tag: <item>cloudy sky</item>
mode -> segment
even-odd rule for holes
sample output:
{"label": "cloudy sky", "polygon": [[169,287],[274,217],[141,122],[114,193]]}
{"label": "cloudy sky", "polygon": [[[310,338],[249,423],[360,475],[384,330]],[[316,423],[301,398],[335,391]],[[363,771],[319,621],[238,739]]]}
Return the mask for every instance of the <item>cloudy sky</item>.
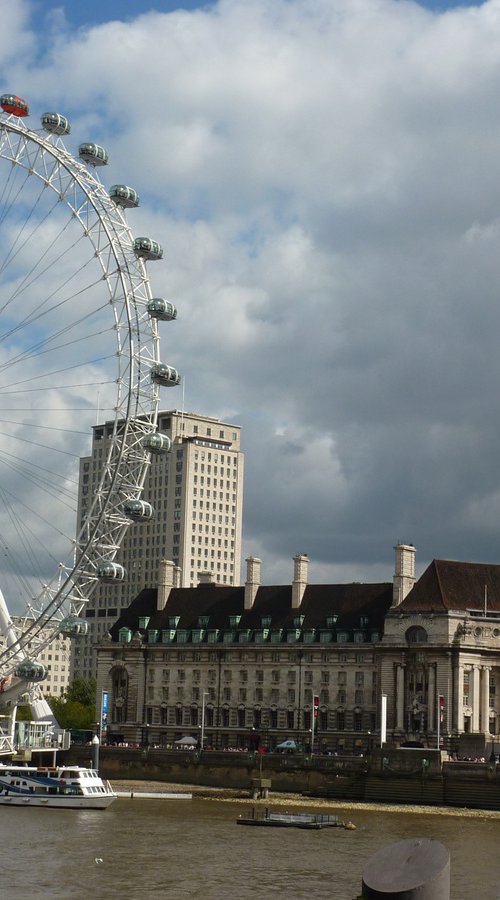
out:
{"label": "cloudy sky", "polygon": [[[311,581],[390,580],[393,569],[393,546],[398,540],[416,544],[419,572],[432,557],[500,561],[500,0],[471,4],[427,0],[224,0],[208,5],[167,2],[45,3],[9,0],[9,38],[0,44],[0,89],[27,97],[34,116],[54,108],[72,119],[71,150],[87,138],[107,146],[112,161],[105,179],[132,184],[141,195],[141,208],[128,216],[136,233],[150,234],[164,245],[164,259],[149,268],[155,293],[176,301],[180,320],[162,331],[162,357],[184,375],[186,408],[241,424],[246,458],[244,551],[262,557],[265,583],[290,582],[295,552],[309,553]],[[182,404],[171,392],[164,397],[163,407]]]}

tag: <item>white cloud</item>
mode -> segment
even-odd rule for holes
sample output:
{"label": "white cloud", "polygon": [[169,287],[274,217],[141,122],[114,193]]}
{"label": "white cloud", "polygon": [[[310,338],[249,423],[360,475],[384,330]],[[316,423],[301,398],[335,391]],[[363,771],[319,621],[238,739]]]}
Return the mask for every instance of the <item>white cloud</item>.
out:
{"label": "white cloud", "polygon": [[343,570],[363,581],[385,565],[390,578],[394,541],[412,540],[424,560],[434,555],[495,559],[500,543],[500,525],[490,512],[486,531],[477,512],[496,489],[499,434],[497,333],[500,325],[498,232],[500,40],[499,0],[438,15],[404,0],[225,0],[202,12],[147,13],[129,22],[114,22],[75,32],[52,17],[41,57],[29,32],[24,4],[15,5],[22,53],[2,61],[9,89],[25,91],[33,109],[55,108],[72,116],[71,148],[88,137],[108,146],[112,162],[102,181],[122,181],[138,188],[143,204],[128,217],[136,233],[151,234],[165,246],[165,260],[149,267],[155,294],[169,296],[179,307],[179,321],[162,328],[163,356],[185,375],[187,407],[241,422],[247,455],[245,551],[257,553],[274,579],[288,581],[292,553],[304,548],[323,573]]}

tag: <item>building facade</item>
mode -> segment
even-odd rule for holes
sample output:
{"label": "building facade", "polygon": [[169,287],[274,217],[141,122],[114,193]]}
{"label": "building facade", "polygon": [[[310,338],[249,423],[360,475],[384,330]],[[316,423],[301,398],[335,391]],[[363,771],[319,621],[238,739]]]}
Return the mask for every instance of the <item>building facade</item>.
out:
{"label": "building facade", "polygon": [[379,661],[377,651],[382,636],[384,617],[392,603],[393,584],[308,585],[308,557],[300,554],[294,560],[293,583],[283,586],[260,585],[260,560],[248,558],[246,583],[243,587],[226,588],[215,584],[208,573],[194,589],[175,588],[173,564],[164,563],[158,590],[142,592],[120,618],[99,650],[98,691],[109,692],[109,740],[144,741],[167,746],[187,734],[203,737],[204,747],[246,747],[259,743],[273,749],[282,739],[291,738],[306,747],[314,740],[315,749],[366,751],[368,741],[377,730],[377,700],[379,693]]}
{"label": "building facade", "polygon": [[[37,656],[37,662],[43,664],[47,673],[46,678],[37,685],[44,696],[62,696],[69,686],[70,678],[71,640],[59,633],[41,652]],[[12,616],[12,625],[19,635],[25,631],[33,620],[24,617]],[[29,654],[31,644],[27,643],[26,652]],[[49,629],[44,633],[49,635],[53,629]],[[43,639],[44,632],[40,635]],[[4,644],[5,638],[1,638]]]}
{"label": "building facade", "polygon": [[[159,414],[157,429],[171,440],[171,451],[164,455],[152,455],[142,498],[154,507],[154,519],[129,526],[116,560],[125,568],[125,580],[121,583],[99,585],[89,602],[86,612],[89,634],[75,643],[72,660],[73,673],[89,678],[96,675],[95,644],[107,633],[123,609],[142,589],[155,587],[160,560],[167,558],[172,559],[180,587],[196,586],[200,572],[210,569],[219,585],[239,585],[242,533],[244,456],[241,450],[240,428],[215,418],[171,410]],[[112,422],[93,427],[92,456],[81,458],[80,465],[78,523],[82,524],[101,476],[112,432]]]}
{"label": "building facade", "polygon": [[500,735],[500,566],[474,563],[434,560],[414,586],[386,616],[381,663],[381,690],[388,696],[388,721],[395,740],[435,741],[438,733],[441,740],[452,744],[459,737],[463,746],[476,746],[479,753],[483,738],[498,742]]}
{"label": "building facade", "polygon": [[[414,575],[415,549],[407,544],[396,547],[396,566],[392,582],[377,584],[309,585],[307,556],[295,556],[293,583],[283,586],[260,585],[260,561],[249,557],[244,587],[217,586],[207,573],[196,588],[176,588],[173,562],[163,563],[157,589],[143,591],[122,614],[99,649],[98,692],[106,691],[109,699],[107,740],[168,746],[188,734],[203,742],[205,748],[264,746],[271,750],[288,738],[317,752],[364,753],[380,742],[382,697],[387,697],[387,740],[443,748],[460,753],[464,738],[474,738],[479,749],[500,738],[500,566],[434,561],[417,582]],[[489,600],[482,607],[476,603],[476,592],[486,577]]]}

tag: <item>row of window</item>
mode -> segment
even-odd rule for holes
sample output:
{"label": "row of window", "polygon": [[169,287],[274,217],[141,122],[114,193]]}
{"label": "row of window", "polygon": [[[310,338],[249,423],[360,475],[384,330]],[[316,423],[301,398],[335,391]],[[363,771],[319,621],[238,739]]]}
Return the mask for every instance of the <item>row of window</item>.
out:
{"label": "row of window", "polygon": [[[296,651],[287,652],[286,650],[277,651],[233,650],[174,650],[153,651],[152,661],[157,663],[162,661],[171,665],[176,662],[259,662],[303,664],[315,664],[322,663],[332,665],[336,663],[343,664],[351,663],[362,664],[368,664],[374,661],[372,653],[322,652],[305,651],[300,654]],[[169,627],[176,628],[179,620],[174,617],[173,621],[169,623]],[[121,657],[120,651],[116,651],[113,655],[116,659]],[[208,622],[203,622],[201,627],[205,627]],[[138,627],[148,627],[142,625]]]}
{"label": "row of window", "polygon": [[[226,687],[221,690],[222,702],[230,702],[236,700],[241,703],[246,703],[250,700],[256,703],[262,703],[269,698],[270,703],[278,705],[283,702],[289,705],[295,705],[298,699],[298,692],[292,688],[285,692],[272,688],[267,696],[262,688],[256,688],[250,691],[246,688],[233,689]],[[148,700],[159,699],[164,702],[174,698],[178,701],[187,700],[189,691],[182,686],[178,686],[171,692],[168,687],[157,688],[148,686]],[[321,704],[328,704],[332,702],[342,705],[347,703],[347,692],[343,689],[332,691],[325,689],[319,689],[318,697]],[[354,693],[354,701],[357,706],[363,706],[367,702],[366,691],[357,688]],[[190,692],[191,702],[202,702],[202,692],[200,688],[193,687]],[[207,697],[209,702],[215,703],[217,699],[217,693],[215,689],[210,688],[203,692]],[[313,690],[305,689],[303,693],[303,703],[308,704],[313,704]],[[371,691],[371,705],[377,705],[377,691]]]}
{"label": "row of window", "polygon": [[[253,710],[220,708],[218,718],[216,709],[209,707],[205,709],[205,728],[223,727],[283,729],[294,731],[295,729],[307,731],[311,730],[312,716],[310,711],[304,710],[299,713],[295,710],[279,710],[271,709],[264,711],[257,709]],[[315,732],[342,731],[349,729],[355,731],[376,730],[376,713],[372,711],[338,709],[332,711],[320,710],[315,721]],[[148,706],[146,710],[146,721],[152,725],[199,727],[201,723],[199,711],[195,708],[185,708],[178,705],[174,707],[158,707]],[[121,705],[112,709],[112,721],[126,722],[126,709]]]}
{"label": "row of window", "polygon": [[[317,673],[306,669],[303,674],[304,685],[311,684],[319,678],[320,684],[329,684],[335,680],[340,685],[347,685],[347,671],[341,670],[336,673],[326,670]],[[272,670],[268,672],[261,670],[255,670],[254,677],[256,684],[264,684],[266,674],[273,684],[279,684],[283,679],[289,684],[296,684],[298,680],[297,670],[293,669],[285,673],[283,670]],[[221,673],[222,682],[231,683],[235,674],[241,683],[247,683],[249,673],[247,669],[242,669],[237,673],[230,669],[223,669]],[[363,671],[357,671],[353,674],[356,687],[362,687],[369,678],[369,674]],[[217,680],[217,670],[209,669],[206,673],[206,680],[208,684],[215,684]],[[176,669],[176,682],[185,682],[187,673],[185,669]],[[192,669],[191,674],[193,682],[200,682],[202,678],[202,669]],[[171,670],[164,667],[161,671],[161,679],[165,682],[169,682]],[[149,681],[154,681],[157,670],[150,668],[148,674]],[[377,677],[377,672],[371,672],[371,683],[376,685]]]}

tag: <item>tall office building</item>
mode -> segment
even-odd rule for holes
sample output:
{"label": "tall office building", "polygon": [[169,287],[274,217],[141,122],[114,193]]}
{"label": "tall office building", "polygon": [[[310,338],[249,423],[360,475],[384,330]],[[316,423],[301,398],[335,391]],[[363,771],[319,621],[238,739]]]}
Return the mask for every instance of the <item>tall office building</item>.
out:
{"label": "tall office building", "polygon": [[[200,572],[210,572],[217,584],[238,585],[240,580],[244,457],[240,447],[240,428],[211,417],[171,410],[158,414],[158,430],[169,437],[172,443],[170,453],[163,455],[153,455],[142,497],[154,507],[153,520],[131,524],[116,559],[127,570],[123,583],[98,586],[86,608],[89,635],[75,641],[72,656],[72,676],[94,677],[96,673],[95,644],[108,632],[120,613],[142,589],[156,586],[160,561],[167,558],[177,567],[177,583],[181,588],[197,585]],[[93,426],[92,456],[81,458],[80,465],[78,520],[80,525],[90,505],[106,459],[112,426],[110,422]]]}
{"label": "tall office building", "polygon": [[[43,664],[46,670],[46,677],[37,686],[43,694],[53,696],[61,696],[69,686],[71,640],[58,633],[36,656],[37,662]],[[18,636],[22,635],[30,626],[34,620],[19,616],[12,616],[12,623],[14,630]],[[52,633],[50,627],[41,630],[41,638],[49,638]],[[0,634],[0,651],[6,648],[6,641],[4,636]],[[28,642],[25,649],[29,655],[32,645]]]}

